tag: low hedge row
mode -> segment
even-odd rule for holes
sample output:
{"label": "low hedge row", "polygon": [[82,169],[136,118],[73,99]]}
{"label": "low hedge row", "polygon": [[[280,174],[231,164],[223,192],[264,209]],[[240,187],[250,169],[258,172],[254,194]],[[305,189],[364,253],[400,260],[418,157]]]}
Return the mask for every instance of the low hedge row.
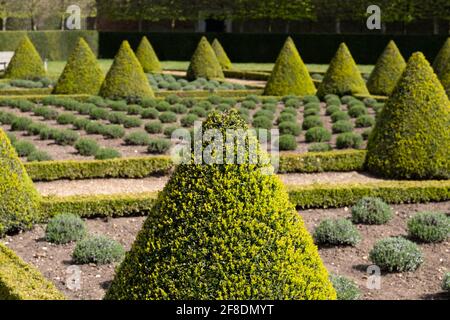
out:
{"label": "low hedge row", "polygon": [[249,89],[247,90],[219,90],[212,93],[206,90],[190,91],[156,91],[155,93],[156,97],[166,97],[170,95],[176,95],[180,97],[187,98],[205,98],[213,94],[218,96],[225,97],[242,97],[250,95],[263,95],[263,89]]}
{"label": "low hedge row", "polygon": [[[127,158],[122,158],[107,160],[91,160],[77,161],[71,160],[55,161],[33,162],[25,163],[25,168],[33,181],[52,181],[62,179],[68,179],[72,180],[98,178],[140,178],[152,175],[165,175],[174,167],[169,156],[153,156],[151,157]],[[364,159],[366,152],[361,150],[345,150],[343,151],[338,151],[296,154],[281,154],[279,170],[280,173],[308,173],[338,171],[342,172],[349,171],[360,171],[363,169]]]}
{"label": "low hedge row", "polygon": [[[16,95],[2,95],[2,92],[0,92],[0,100],[5,99],[18,99],[22,100],[25,99],[36,103],[41,101],[48,96],[47,94],[43,95],[44,94],[38,94]],[[85,101],[91,96],[83,94],[65,95],[53,94],[55,95],[51,95],[52,97],[59,98],[75,99],[81,101]]]}
{"label": "low hedge row", "polygon": [[23,96],[43,95],[47,95],[51,94],[53,89],[51,88],[33,88],[29,89],[6,89],[0,90],[0,96],[20,96],[25,97]]}
{"label": "low hedge row", "polygon": [[224,74],[226,78],[244,79],[247,80],[263,81],[267,80],[270,76],[270,72],[255,71],[235,70],[223,70]]}
{"label": "low hedge row", "polygon": [[61,213],[69,213],[78,215],[85,218],[102,217],[113,217],[134,216],[147,215],[154,204],[157,196],[156,192],[148,193],[107,195],[85,196],[53,197],[44,197],[41,203],[41,209],[44,217],[49,218]]}
{"label": "low hedge row", "polygon": [[39,271],[19,258],[14,252],[1,243],[0,244],[0,300],[64,300],[65,298],[55,287],[51,282],[45,279]]}
{"label": "low hedge row", "polygon": [[73,160],[59,161],[33,162],[25,163],[26,170],[33,181],[52,181],[62,179],[69,179],[71,180],[97,178],[140,178],[152,175],[165,174],[173,167],[170,157],[158,156],[153,157],[129,158],[122,158],[106,160],[93,160],[77,161]]}
{"label": "low hedge row", "polygon": [[324,208],[349,206],[354,204],[363,197],[369,196],[382,198],[386,202],[394,204],[409,203],[418,203],[436,201],[436,202],[450,200],[450,179],[443,181],[386,181],[374,183],[358,184],[330,185],[331,184],[288,187],[291,202],[299,208]]}
{"label": "low hedge row", "polygon": [[362,171],[366,154],[366,150],[341,150],[343,151],[320,152],[312,152],[299,154],[293,153],[288,153],[280,155],[280,160],[279,173],[303,173],[326,172],[337,171],[341,172],[356,171]]}
{"label": "low hedge row", "polygon": [[[321,208],[351,206],[363,197],[370,196],[379,197],[389,203],[417,203],[435,201],[445,201],[450,199],[450,180],[445,181],[393,181],[365,184],[330,185],[288,186],[289,195],[292,203],[298,208],[304,209],[309,208]],[[149,213],[157,197],[157,192],[150,193],[84,196],[56,197],[45,197],[42,201],[41,205],[44,217],[49,218],[60,213],[71,213],[86,217],[116,217],[145,215]]]}

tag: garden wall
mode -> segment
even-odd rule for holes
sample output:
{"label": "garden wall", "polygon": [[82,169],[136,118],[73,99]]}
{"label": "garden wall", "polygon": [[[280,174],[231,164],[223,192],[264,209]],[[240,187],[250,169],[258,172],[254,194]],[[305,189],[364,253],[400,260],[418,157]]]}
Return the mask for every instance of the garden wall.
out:
{"label": "garden wall", "polygon": [[0,32],[0,51],[14,51],[23,37],[27,34],[42,57],[42,58],[50,60],[66,60],[75,47],[79,37],[83,37],[89,44],[95,54],[98,54],[98,47],[99,37],[98,32],[85,30],[81,31],[8,31]]}
{"label": "garden wall", "polygon": [[[99,54],[101,58],[113,58],[123,40],[129,40],[132,47],[136,48],[142,36],[146,35],[153,45],[160,59],[164,60],[189,61],[201,36],[206,35],[208,39],[212,40],[217,36],[233,62],[274,62],[288,34],[262,33],[209,33],[205,34],[184,32],[174,33],[103,32],[99,33]],[[320,34],[291,34],[298,47],[303,59],[307,63],[328,64],[341,42],[346,42],[350,49],[355,60],[360,64],[374,64],[379,55],[387,44],[389,40],[394,39],[404,56],[409,57],[414,51],[422,51],[431,62],[445,41],[446,36],[414,35],[396,35]]]}

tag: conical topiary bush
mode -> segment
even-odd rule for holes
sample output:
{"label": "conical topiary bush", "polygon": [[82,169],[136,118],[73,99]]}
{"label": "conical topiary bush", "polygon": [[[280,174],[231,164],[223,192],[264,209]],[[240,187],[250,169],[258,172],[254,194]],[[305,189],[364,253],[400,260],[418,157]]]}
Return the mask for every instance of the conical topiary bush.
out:
{"label": "conical topiary bush", "polygon": [[[193,157],[190,163],[179,165],[160,194],[150,214],[131,249],[117,270],[115,277],[105,299],[320,299],[335,299],[335,293],[311,236],[307,232],[301,217],[290,203],[283,185],[277,176],[264,174],[264,164],[210,164],[195,162]],[[211,128],[225,140],[225,130],[246,129],[246,123],[234,109],[225,114],[212,112],[203,125],[203,132]],[[249,155],[248,142],[241,156],[246,160]],[[230,151],[235,156],[238,149],[235,145]],[[226,154],[219,147],[215,155]],[[251,136],[251,141],[256,142],[255,137]]]}
{"label": "conical topiary bush", "polygon": [[357,66],[346,45],[342,43],[332,60],[326,73],[318,89],[317,95],[321,98],[328,94],[335,94],[340,96],[358,94],[369,94],[365,83]]}
{"label": "conical topiary bush", "polygon": [[217,59],[223,70],[228,70],[232,69],[232,64],[229,58],[221,44],[218,40],[219,39],[214,39],[212,43],[212,47],[216,55]]}
{"label": "conical topiary bush", "polygon": [[191,59],[191,61],[186,74],[188,80],[194,80],[198,78],[204,78],[208,79],[219,78],[224,78],[224,75],[222,69],[214,51],[206,38],[202,37]]}
{"label": "conical topiary bush", "polygon": [[4,131],[0,127],[0,238],[7,233],[28,229],[32,227],[34,223],[38,221],[40,217],[39,205],[40,201],[40,197],[35,189],[33,184]]}
{"label": "conical topiary bush", "polygon": [[99,65],[96,57],[85,40],[81,37],[76,47],[70,56],[64,69],[54,89],[54,94],[81,94],[98,95],[99,91],[104,80],[104,75],[102,70]]}
{"label": "conical topiary bush", "polygon": [[419,179],[450,178],[450,103],[440,82],[422,53],[415,53],[409,60],[406,68],[396,87],[377,118],[376,124],[369,138],[366,165],[369,170],[375,174],[389,178],[404,179]]}
{"label": "conical topiary bush", "polygon": [[376,95],[382,95],[389,96],[392,92],[401,76],[406,66],[406,63],[394,41],[390,41],[378,60],[367,82],[367,87],[370,93]]}
{"label": "conical topiary bush", "polygon": [[450,38],[447,38],[447,39],[443,46],[440,50],[433,63],[433,68],[438,77],[441,77],[441,74],[445,68],[450,62]]}
{"label": "conical topiary bush", "polygon": [[450,61],[442,70],[441,74],[440,75],[440,80],[448,97],[450,97]]}
{"label": "conical topiary bush", "polygon": [[35,48],[33,44],[26,35],[17,48],[5,72],[5,78],[12,79],[32,79],[38,77],[44,77],[46,73],[43,62],[39,54]]}
{"label": "conical topiary bush", "polygon": [[100,95],[107,98],[116,99],[122,99],[150,97],[154,97],[154,93],[150,86],[142,67],[131,48],[128,42],[124,41],[119,50],[110,69],[107,74],[100,91]]}
{"label": "conical topiary bush", "polygon": [[145,35],[141,41],[138,47],[136,52],[136,56],[141,64],[145,73],[156,73],[162,71],[162,67],[160,62],[152,46]]}
{"label": "conical topiary bush", "polygon": [[271,74],[266,85],[264,92],[265,95],[281,96],[290,95],[313,95],[316,93],[316,89],[308,71],[302,60],[292,39],[288,37],[277,59]]}

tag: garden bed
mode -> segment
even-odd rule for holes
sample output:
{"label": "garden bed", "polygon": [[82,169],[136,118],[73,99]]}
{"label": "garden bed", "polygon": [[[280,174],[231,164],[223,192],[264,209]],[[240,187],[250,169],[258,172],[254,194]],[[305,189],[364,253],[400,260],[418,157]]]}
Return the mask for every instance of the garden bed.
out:
{"label": "garden bed", "polygon": [[[406,220],[417,212],[425,210],[441,211],[450,214],[450,201],[439,203],[399,205],[393,205],[395,216],[388,224],[379,226],[357,225],[363,240],[355,247],[339,247],[319,248],[319,252],[329,272],[346,276],[356,281],[362,293],[362,299],[444,299],[448,297],[442,293],[441,286],[443,274],[450,270],[450,242],[446,241],[438,244],[418,244],[425,255],[425,262],[416,272],[382,274],[381,283],[381,290],[370,290],[366,288],[367,275],[366,269],[369,264],[368,254],[374,243],[382,238],[390,236],[406,236]],[[67,268],[72,265],[71,254],[74,248],[74,244],[54,245],[44,241],[45,226],[41,225],[36,227],[31,231],[7,237],[1,240],[27,262],[35,266],[63,292],[69,299],[101,299],[113,278],[115,264],[99,266],[92,264],[80,266],[82,274],[80,291],[71,291],[65,285],[68,275]],[[145,218],[143,217],[130,217],[129,218],[89,219],[85,220],[90,233],[107,235],[123,244],[128,251]],[[322,209],[298,211],[302,216],[309,231],[312,232],[322,219],[328,218],[349,217],[349,211],[346,207],[339,209]]]}

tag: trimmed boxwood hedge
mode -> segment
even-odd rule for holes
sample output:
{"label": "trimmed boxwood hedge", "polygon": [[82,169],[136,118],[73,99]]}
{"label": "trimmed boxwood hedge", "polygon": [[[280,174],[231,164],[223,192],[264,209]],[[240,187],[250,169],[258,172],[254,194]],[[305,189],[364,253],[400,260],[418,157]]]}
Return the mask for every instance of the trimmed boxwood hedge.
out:
{"label": "trimmed boxwood hedge", "polygon": [[36,269],[32,266],[26,263],[11,250],[1,243],[0,244],[0,300],[64,300],[65,298],[49,280],[45,279],[43,275]]}

